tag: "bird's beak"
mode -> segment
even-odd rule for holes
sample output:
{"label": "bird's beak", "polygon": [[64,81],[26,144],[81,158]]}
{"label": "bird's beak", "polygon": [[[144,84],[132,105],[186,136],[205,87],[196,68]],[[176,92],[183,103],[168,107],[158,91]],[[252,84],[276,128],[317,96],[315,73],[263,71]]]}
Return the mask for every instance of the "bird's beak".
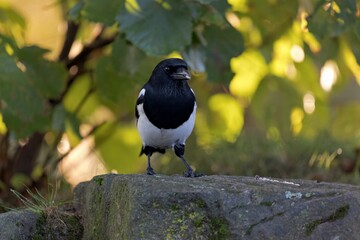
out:
{"label": "bird's beak", "polygon": [[171,76],[173,79],[182,80],[189,80],[191,79],[191,75],[190,74],[186,69],[183,69],[177,72],[172,74]]}

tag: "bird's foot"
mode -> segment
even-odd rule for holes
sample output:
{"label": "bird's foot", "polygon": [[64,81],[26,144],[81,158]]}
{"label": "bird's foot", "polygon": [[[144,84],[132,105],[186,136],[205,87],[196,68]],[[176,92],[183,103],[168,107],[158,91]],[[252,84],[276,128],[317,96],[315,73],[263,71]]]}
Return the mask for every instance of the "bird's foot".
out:
{"label": "bird's foot", "polygon": [[188,177],[192,178],[205,176],[205,175],[201,173],[197,173],[190,169],[188,171],[184,172],[184,177]]}
{"label": "bird's foot", "polygon": [[156,174],[154,170],[152,170],[154,169],[150,167],[148,168],[147,169],[147,175],[155,175]]}

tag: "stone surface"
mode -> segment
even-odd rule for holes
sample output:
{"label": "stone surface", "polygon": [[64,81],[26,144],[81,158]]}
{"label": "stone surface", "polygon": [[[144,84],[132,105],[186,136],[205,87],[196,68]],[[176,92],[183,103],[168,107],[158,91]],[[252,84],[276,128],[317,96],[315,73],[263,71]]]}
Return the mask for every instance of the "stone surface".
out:
{"label": "stone surface", "polygon": [[6,213],[0,214],[0,240],[21,240],[36,239],[73,240],[81,239],[83,232],[83,228],[77,215],[72,207],[53,207],[51,208],[45,209],[35,212],[28,210],[23,210],[11,211]]}
{"label": "stone surface", "polygon": [[32,212],[28,210],[20,210],[18,211],[13,211],[1,214],[0,215],[0,240],[4,240],[10,239],[23,240],[31,239],[30,238],[36,231],[36,225],[39,215]]}
{"label": "stone surface", "polygon": [[331,183],[317,183],[312,181],[298,180],[279,180],[264,178],[224,176],[207,176],[195,179],[178,176],[119,175],[112,174],[94,177],[93,181],[82,183],[75,188],[75,206],[81,212],[84,229],[83,239],[360,239],[360,187],[351,185]]}

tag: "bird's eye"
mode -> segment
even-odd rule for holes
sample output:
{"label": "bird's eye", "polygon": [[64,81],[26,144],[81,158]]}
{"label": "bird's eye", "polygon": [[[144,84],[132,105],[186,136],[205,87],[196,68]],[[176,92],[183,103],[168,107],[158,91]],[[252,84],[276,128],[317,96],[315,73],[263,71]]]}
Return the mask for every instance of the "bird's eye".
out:
{"label": "bird's eye", "polygon": [[170,71],[170,67],[166,67],[163,69],[167,72],[169,72]]}

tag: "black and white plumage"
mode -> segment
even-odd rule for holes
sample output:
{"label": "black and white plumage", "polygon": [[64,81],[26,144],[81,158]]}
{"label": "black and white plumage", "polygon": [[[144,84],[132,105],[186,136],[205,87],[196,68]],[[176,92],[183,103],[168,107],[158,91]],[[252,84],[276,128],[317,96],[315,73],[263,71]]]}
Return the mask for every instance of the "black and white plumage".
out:
{"label": "black and white plumage", "polygon": [[142,140],[142,147],[141,154],[145,154],[148,158],[148,163],[147,174],[151,175],[155,174],[150,162],[150,158],[154,152],[165,153],[166,149],[172,148],[177,156],[183,161],[187,169],[184,176],[189,177],[195,177],[197,176],[184,158],[185,142],[191,133],[194,127],[196,111],[196,99],[193,91],[189,86],[187,81],[191,78],[185,61],[176,58],[172,58],[161,61],[155,68],[150,78],[140,91],[136,104],[135,112],[137,120],[137,127]]}

